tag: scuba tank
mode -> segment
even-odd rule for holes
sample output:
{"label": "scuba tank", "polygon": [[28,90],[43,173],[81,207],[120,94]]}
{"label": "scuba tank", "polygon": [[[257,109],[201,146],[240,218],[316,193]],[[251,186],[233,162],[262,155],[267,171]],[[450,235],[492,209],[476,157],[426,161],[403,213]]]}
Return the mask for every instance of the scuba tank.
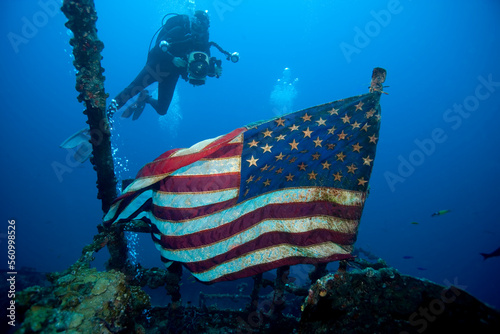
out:
{"label": "scuba tank", "polygon": [[[179,15],[181,14],[171,13],[167,13],[162,19],[162,25],[160,26],[152,37],[149,45],[148,52],[151,51],[151,47],[153,43],[153,41],[156,36],[166,24],[165,20],[168,16]],[[167,41],[163,40],[162,39],[159,46],[163,52],[167,52],[168,50],[169,43]]]}

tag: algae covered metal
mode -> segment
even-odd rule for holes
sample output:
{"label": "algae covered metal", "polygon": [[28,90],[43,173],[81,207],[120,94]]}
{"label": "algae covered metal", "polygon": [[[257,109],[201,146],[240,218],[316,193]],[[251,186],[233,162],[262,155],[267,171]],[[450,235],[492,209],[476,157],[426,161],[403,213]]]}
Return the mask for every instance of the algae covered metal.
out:
{"label": "algae covered metal", "polygon": [[72,31],[74,36],[70,41],[75,59],[73,63],[77,71],[76,78],[76,89],[79,93],[78,102],[85,102],[86,109],[84,113],[88,118],[93,154],[90,160],[97,173],[98,198],[102,200],[102,210],[107,213],[112,201],[117,197],[116,186],[117,182],[115,176],[110,137],[110,128],[106,110],[106,100],[108,96],[104,89],[104,70],[101,66],[101,52],[104,47],[104,43],[98,39],[96,26],[97,16],[93,0],[80,0],[76,1],[65,0],[61,9],[68,19],[66,26]]}

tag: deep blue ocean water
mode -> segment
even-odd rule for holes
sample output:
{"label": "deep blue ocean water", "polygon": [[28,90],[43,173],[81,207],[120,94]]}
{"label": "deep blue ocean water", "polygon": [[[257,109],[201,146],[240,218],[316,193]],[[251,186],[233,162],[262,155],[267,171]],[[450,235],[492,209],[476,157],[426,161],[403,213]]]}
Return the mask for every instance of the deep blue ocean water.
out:
{"label": "deep blue ocean water", "polygon": [[[211,39],[230,51],[238,51],[242,57],[237,65],[224,60],[222,78],[210,78],[205,86],[194,87],[181,80],[177,86],[176,97],[166,118],[160,118],[149,105],[138,121],[115,117],[114,136],[122,179],[133,177],[140,167],[168,149],[188,146],[258,120],[274,117],[275,111],[270,97],[287,66],[296,80],[291,98],[295,110],[367,92],[373,67],[384,67],[387,71],[387,95],[382,95],[382,125],[376,158],[370,184],[371,191],[364,210],[356,245],[381,257],[402,273],[426,278],[442,285],[455,284],[483,301],[500,309],[500,257],[483,260],[479,253],[495,251],[500,245],[500,176],[500,127],[500,2],[492,0],[464,1],[302,1],[216,0],[124,1],[97,1],[99,38],[105,43],[102,63],[106,75],[105,89],[112,97],[120,92],[144,65],[150,40],[167,12],[188,13],[194,8],[208,10],[211,20]],[[9,218],[16,221],[16,267],[29,266],[41,271],[59,271],[65,269],[79,257],[82,247],[90,242],[102,217],[100,202],[96,199],[95,174],[90,163],[78,164],[73,161],[69,152],[58,147],[62,141],[85,126],[82,104],[78,103],[66,18],[52,6],[56,1],[8,1],[1,2],[1,132],[2,226],[0,233],[1,268],[7,268],[6,232]],[[146,266],[161,266],[159,256],[148,236],[141,236],[137,248],[139,261]],[[105,251],[98,253],[95,265],[101,269],[106,258]],[[452,210],[446,215],[431,217],[431,213],[445,209]],[[61,165],[69,167],[62,174],[53,167]],[[295,275],[305,278],[305,271],[297,271]],[[217,50],[212,50],[214,56],[221,57]]]}

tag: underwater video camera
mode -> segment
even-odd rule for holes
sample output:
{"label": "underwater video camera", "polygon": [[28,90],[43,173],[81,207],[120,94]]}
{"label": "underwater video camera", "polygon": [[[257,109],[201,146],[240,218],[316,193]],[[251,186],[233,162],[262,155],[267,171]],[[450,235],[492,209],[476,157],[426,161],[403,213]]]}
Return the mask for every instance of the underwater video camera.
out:
{"label": "underwater video camera", "polygon": [[[182,77],[192,84],[196,86],[205,84],[206,76],[219,78],[222,72],[222,68],[221,65],[222,61],[214,57],[210,57],[207,53],[199,51],[194,51],[187,55],[187,77],[184,73]],[[178,44],[185,44],[190,41],[194,40],[192,34],[186,34],[182,39],[175,40],[179,38],[171,38],[165,35],[162,36],[162,40],[159,41],[157,45],[162,52],[169,52]],[[238,63],[240,56],[238,52],[229,53],[216,43],[212,41],[207,44],[208,48],[215,46],[220,52],[226,56],[226,59],[234,63]],[[169,21],[164,22],[166,18],[173,15],[177,16],[180,14],[170,13],[164,16],[162,20],[162,25],[154,34],[151,39],[148,50],[148,55],[151,50],[155,36],[157,36],[161,29],[163,29]],[[173,52],[173,54],[179,57],[178,52]],[[181,58],[185,59],[184,54]]]}
{"label": "underwater video camera", "polygon": [[196,86],[205,84],[206,78],[207,76],[214,77],[215,75],[218,79],[221,68],[221,60],[219,60],[214,57],[209,57],[206,53],[198,51],[190,53],[188,57],[187,74],[188,72],[188,82]]}

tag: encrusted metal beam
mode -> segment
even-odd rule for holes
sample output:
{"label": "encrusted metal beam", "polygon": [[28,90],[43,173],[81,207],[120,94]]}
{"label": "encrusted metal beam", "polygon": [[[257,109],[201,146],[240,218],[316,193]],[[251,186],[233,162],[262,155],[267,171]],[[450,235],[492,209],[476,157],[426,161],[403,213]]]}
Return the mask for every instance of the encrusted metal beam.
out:
{"label": "encrusted metal beam", "polygon": [[101,52],[104,46],[97,36],[96,22],[97,16],[93,0],[64,0],[61,9],[69,21],[64,25],[74,33],[70,41],[75,59],[73,63],[77,71],[76,80],[76,89],[79,93],[78,102],[84,102],[86,107],[84,114],[87,115],[93,149],[93,156],[90,160],[97,173],[97,183],[98,193],[97,198],[102,200],[102,208],[104,212],[108,211],[112,202],[117,196],[116,186],[117,182],[115,177],[110,138],[110,128],[106,111],[106,100],[108,96],[104,89],[104,83],[105,77],[101,74],[105,71],[101,66]]}

